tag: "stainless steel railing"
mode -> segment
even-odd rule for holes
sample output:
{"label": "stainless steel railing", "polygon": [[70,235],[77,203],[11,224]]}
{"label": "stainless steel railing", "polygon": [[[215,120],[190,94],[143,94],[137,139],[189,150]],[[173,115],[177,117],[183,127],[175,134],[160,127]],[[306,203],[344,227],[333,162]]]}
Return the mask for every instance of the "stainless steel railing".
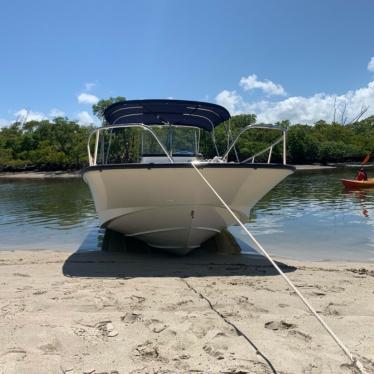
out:
{"label": "stainless steel railing", "polygon": [[235,146],[237,142],[243,133],[249,130],[256,129],[274,130],[282,132],[282,136],[275,140],[271,145],[267,147],[255,154],[240,162],[244,163],[249,161],[253,163],[255,162],[255,158],[263,154],[268,151],[269,151],[267,163],[271,163],[272,152],[274,147],[278,144],[283,141],[283,164],[285,165],[287,160],[286,159],[286,136],[287,130],[281,128],[276,126],[270,125],[248,125],[241,130],[237,136],[231,143],[228,147],[224,155],[222,156],[222,160],[227,161],[229,153]]}
{"label": "stainless steel railing", "polygon": [[[107,126],[98,128],[91,132],[88,139],[87,147],[89,163],[90,166],[94,166],[97,165],[98,146],[99,144],[100,132],[114,129],[119,128],[137,127],[145,130],[152,134],[152,135],[156,140],[162,150],[170,162],[170,163],[174,163],[174,160],[163,144],[153,130],[149,127],[143,124],[126,124],[126,126],[116,125]],[[92,156],[91,147],[91,139],[94,134],[96,134],[95,141],[94,151]]]}

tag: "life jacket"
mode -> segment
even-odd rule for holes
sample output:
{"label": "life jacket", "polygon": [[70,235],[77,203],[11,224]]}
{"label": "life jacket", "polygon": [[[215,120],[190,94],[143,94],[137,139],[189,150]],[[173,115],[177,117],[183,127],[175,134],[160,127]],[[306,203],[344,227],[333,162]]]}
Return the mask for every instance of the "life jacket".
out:
{"label": "life jacket", "polygon": [[357,175],[357,179],[358,181],[362,181],[367,180],[367,176],[366,172],[362,171],[359,171]]}

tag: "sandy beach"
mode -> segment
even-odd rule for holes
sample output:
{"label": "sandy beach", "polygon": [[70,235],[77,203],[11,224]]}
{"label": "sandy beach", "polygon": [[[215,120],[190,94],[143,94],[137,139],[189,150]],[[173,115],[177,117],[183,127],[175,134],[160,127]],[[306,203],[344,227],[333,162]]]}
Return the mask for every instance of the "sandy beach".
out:
{"label": "sandy beach", "polygon": [[[0,373],[95,373],[283,373],[356,373],[347,358],[268,263],[258,256],[204,254],[198,251],[190,256],[178,258],[160,254],[91,252],[75,253],[44,251],[17,251],[0,253]],[[374,373],[374,264],[318,262],[313,263],[278,259],[279,264],[353,353],[359,357],[369,373]]]}

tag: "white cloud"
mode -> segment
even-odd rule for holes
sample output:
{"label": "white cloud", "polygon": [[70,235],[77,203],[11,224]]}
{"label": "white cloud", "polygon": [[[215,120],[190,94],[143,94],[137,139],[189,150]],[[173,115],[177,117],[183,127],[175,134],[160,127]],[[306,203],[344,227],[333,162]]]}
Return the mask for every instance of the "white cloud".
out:
{"label": "white cloud", "polygon": [[35,121],[39,121],[48,119],[48,118],[44,113],[38,112],[34,112],[30,110],[24,108],[14,113],[15,117],[16,115],[17,121],[24,122],[29,122],[35,120]]}
{"label": "white cloud", "polygon": [[94,122],[94,120],[90,114],[86,111],[83,111],[77,114],[78,119],[78,123],[81,125],[86,125],[93,124]]}
{"label": "white cloud", "polygon": [[298,96],[291,97],[278,101],[273,101],[265,100],[253,102],[247,102],[239,95],[234,91],[230,91],[224,90],[216,96],[216,102],[226,107],[233,115],[244,113],[255,113],[257,116],[257,122],[272,123],[283,120],[290,120],[291,123],[303,123],[312,124],[321,119],[332,122],[334,114],[334,106],[336,109],[336,120],[341,121],[343,116],[343,120],[349,121],[359,114],[363,107],[369,107],[364,117],[374,115],[374,81],[370,81],[367,86],[359,89],[349,91],[342,95],[338,95],[318,93],[308,97]]}
{"label": "white cloud", "polygon": [[234,91],[222,90],[216,97],[216,102],[221,105],[225,107],[230,113],[234,115],[239,113],[242,112],[242,108],[246,105],[245,104],[241,96],[236,93],[236,91]]}
{"label": "white cloud", "polygon": [[[36,112],[23,108],[13,114],[15,118],[8,120],[10,119],[6,119],[0,118],[0,128],[7,126],[14,122],[29,122],[34,120],[37,121],[48,120],[53,122],[56,117],[63,117],[67,114],[61,110],[56,108],[52,108],[47,115],[41,112]],[[87,111],[83,111],[77,114],[77,120],[79,124],[84,125],[93,124],[97,124],[97,120],[90,115]]]}
{"label": "white cloud", "polygon": [[90,82],[86,82],[84,86],[85,86],[85,91],[89,91],[96,86],[96,83]]}
{"label": "white cloud", "polygon": [[49,113],[49,117],[54,118],[59,117],[63,117],[65,116],[65,112],[62,111],[56,108],[52,108],[54,109],[51,109]]}
{"label": "white cloud", "polygon": [[239,85],[246,91],[257,89],[261,90],[265,93],[269,95],[275,95],[284,96],[287,94],[286,93],[283,87],[279,84],[277,84],[271,81],[266,79],[263,81],[258,80],[257,75],[253,74],[246,77],[241,77]]}
{"label": "white cloud", "polygon": [[92,105],[97,103],[99,100],[100,99],[96,96],[88,93],[82,93],[78,95],[78,102],[81,104],[88,104]]}
{"label": "white cloud", "polygon": [[371,58],[368,64],[367,68],[370,72],[374,72],[374,57],[371,57]]}

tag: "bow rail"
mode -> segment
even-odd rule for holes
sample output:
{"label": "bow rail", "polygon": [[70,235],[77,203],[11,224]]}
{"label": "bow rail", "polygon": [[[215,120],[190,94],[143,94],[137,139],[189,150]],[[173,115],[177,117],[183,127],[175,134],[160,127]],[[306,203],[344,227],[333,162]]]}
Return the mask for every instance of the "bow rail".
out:
{"label": "bow rail", "polygon": [[227,162],[228,156],[231,150],[235,149],[235,146],[242,134],[249,130],[256,129],[273,130],[277,131],[281,131],[282,133],[281,137],[278,138],[269,146],[255,154],[240,162],[240,163],[244,163],[250,161],[253,163],[255,162],[255,158],[263,154],[269,150],[269,153],[267,163],[269,164],[271,161],[272,152],[274,147],[278,144],[283,141],[283,164],[285,165],[287,164],[286,155],[287,150],[286,149],[286,138],[287,130],[281,128],[277,126],[271,125],[247,125],[242,129],[236,137],[231,143],[228,147],[225,153],[222,157],[223,161]]}

